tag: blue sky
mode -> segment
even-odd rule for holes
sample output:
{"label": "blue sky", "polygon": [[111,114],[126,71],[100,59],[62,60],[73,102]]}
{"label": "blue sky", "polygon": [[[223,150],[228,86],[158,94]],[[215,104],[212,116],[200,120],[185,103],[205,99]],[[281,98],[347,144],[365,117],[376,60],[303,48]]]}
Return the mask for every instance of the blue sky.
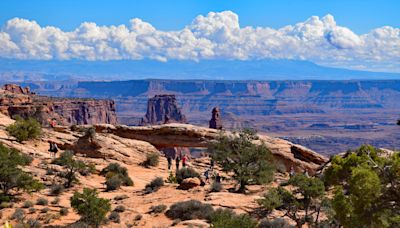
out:
{"label": "blue sky", "polygon": [[27,60],[83,60],[94,61],[151,59],[165,62],[171,60],[247,60],[278,59],[305,60],[325,66],[372,71],[400,72],[400,0],[264,0],[243,1],[233,0],[111,0],[107,1],[97,0],[25,0],[0,0],[0,58]]}
{"label": "blue sky", "polygon": [[125,24],[132,18],[137,17],[149,22],[157,28],[163,30],[171,30],[180,29],[187,25],[199,14],[206,14],[211,11],[221,11],[230,10],[240,15],[240,25],[245,26],[266,26],[276,28],[303,21],[313,15],[322,16],[332,13],[338,23],[349,28],[357,33],[365,33],[374,28],[384,26],[400,27],[400,2],[396,0],[268,0],[148,0],[137,1],[131,0],[12,0],[0,0],[0,23],[3,24],[11,18],[18,17],[37,21],[40,25],[51,25],[59,27],[65,30],[72,30],[85,21],[90,21],[102,25]]}

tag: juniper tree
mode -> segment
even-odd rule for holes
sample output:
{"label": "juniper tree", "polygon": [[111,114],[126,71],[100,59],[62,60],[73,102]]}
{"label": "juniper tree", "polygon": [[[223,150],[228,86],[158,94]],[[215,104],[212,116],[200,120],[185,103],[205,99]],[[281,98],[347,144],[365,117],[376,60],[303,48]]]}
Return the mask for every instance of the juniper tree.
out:
{"label": "juniper tree", "polygon": [[255,131],[250,129],[245,129],[236,134],[229,136],[222,134],[221,135],[217,142],[211,144],[208,151],[212,154],[212,158],[219,164],[220,164],[224,171],[228,172],[232,172],[233,176],[232,176],[237,182],[239,186],[238,192],[245,192],[247,184],[264,184],[272,181],[274,172],[273,157],[269,149],[263,143],[259,144],[255,144],[254,141],[258,139]]}

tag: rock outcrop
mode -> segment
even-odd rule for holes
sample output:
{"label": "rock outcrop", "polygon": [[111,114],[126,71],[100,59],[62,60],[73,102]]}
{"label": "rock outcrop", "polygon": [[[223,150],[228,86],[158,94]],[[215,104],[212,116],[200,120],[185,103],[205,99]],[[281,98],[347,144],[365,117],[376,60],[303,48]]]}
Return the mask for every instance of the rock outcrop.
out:
{"label": "rock outcrop", "polygon": [[117,124],[116,110],[114,101],[110,100],[82,99],[74,98],[75,99],[58,98],[39,96],[33,93],[31,93],[29,88],[23,88],[17,85],[6,84],[0,91],[0,112],[11,117],[18,115],[22,117],[33,117],[39,120],[44,125],[48,125],[50,120],[55,120],[58,124],[63,125],[99,124],[102,123],[113,124]]}
{"label": "rock outcrop", "polygon": [[221,129],[223,128],[222,121],[220,118],[220,111],[218,107],[214,107],[212,111],[212,117],[210,121],[209,122],[209,127],[213,129]]}
{"label": "rock outcrop", "polygon": [[183,115],[177,103],[175,95],[157,95],[148,100],[146,116],[141,120],[141,125],[153,125],[169,123],[186,123],[187,121],[185,115]]}
{"label": "rock outcrop", "polygon": [[[153,145],[157,148],[184,147],[207,147],[211,141],[217,140],[220,135],[220,131],[213,129],[195,126],[187,124],[179,124],[176,123],[172,124],[149,126],[130,127],[121,125],[95,125],[96,132],[109,133],[119,136],[119,137],[145,141]],[[306,170],[311,174],[314,174],[319,167],[329,160],[328,158],[304,147],[279,138],[275,138],[264,135],[259,135],[260,140],[254,143],[259,143],[263,142],[271,151],[275,158],[276,166],[282,171],[289,171],[292,167],[299,172]],[[233,134],[228,131],[224,134]]]}

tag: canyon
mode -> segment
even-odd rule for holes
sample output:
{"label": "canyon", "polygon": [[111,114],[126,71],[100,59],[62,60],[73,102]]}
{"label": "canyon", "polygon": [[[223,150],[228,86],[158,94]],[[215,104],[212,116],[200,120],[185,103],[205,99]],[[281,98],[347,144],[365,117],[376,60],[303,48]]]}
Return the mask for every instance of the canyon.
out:
{"label": "canyon", "polygon": [[60,97],[71,97],[109,99],[114,99],[116,106],[116,112],[121,123],[129,125],[139,125],[147,110],[148,99],[158,94],[173,94],[184,115],[189,123],[201,126],[208,126],[213,107],[220,107],[220,117],[223,122],[224,128],[233,130],[248,127],[254,128],[261,132],[269,135],[283,138],[308,147],[324,155],[343,152],[350,148],[354,148],[365,142],[379,147],[400,148],[400,141],[396,122],[400,113],[400,80],[376,80],[316,81],[312,80],[296,81],[239,81],[205,80],[164,80],[150,79],[148,80],[114,81],[46,81],[24,82],[23,85],[28,86],[35,92],[41,95]]}
{"label": "canyon", "polygon": [[115,109],[115,103],[111,100],[81,99],[63,98],[59,98],[40,96],[30,91],[29,87],[24,88],[14,84],[5,84],[0,90],[0,113],[1,113],[14,118],[17,116],[25,118],[32,117],[38,120],[43,126],[47,126],[56,124],[63,125],[102,124],[100,123],[111,124],[118,124]]}

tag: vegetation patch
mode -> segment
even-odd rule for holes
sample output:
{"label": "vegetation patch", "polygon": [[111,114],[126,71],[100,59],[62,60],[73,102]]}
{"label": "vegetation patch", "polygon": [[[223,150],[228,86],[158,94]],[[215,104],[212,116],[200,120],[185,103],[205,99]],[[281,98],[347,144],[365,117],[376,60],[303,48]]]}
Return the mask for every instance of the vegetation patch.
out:
{"label": "vegetation patch", "polygon": [[197,219],[204,219],[208,220],[210,219],[213,212],[214,211],[212,206],[208,204],[204,204],[199,201],[195,200],[188,200],[190,201],[178,202],[170,206],[170,208],[166,213],[167,216],[172,219],[188,220]]}
{"label": "vegetation patch", "polygon": [[146,160],[141,163],[141,165],[147,168],[151,167],[155,167],[158,166],[159,162],[159,157],[161,156],[157,153],[150,153],[146,155]]}
{"label": "vegetation patch", "polygon": [[20,117],[16,117],[16,122],[10,125],[6,128],[6,130],[11,136],[15,137],[18,142],[21,142],[33,139],[37,139],[41,136],[42,132],[40,123],[36,120],[32,118],[24,119]]}
{"label": "vegetation patch", "polygon": [[163,185],[164,187],[164,182],[163,178],[159,177],[157,177],[150,182],[150,183],[145,186],[145,193],[147,194],[158,191]]}
{"label": "vegetation patch", "polygon": [[109,200],[98,197],[98,192],[94,189],[84,188],[82,193],[78,192],[73,193],[75,194],[70,198],[71,205],[78,214],[80,215],[83,222],[93,226],[98,227],[105,221],[106,215],[111,209],[111,205]]}
{"label": "vegetation patch", "polygon": [[181,184],[180,183],[185,179],[190,178],[200,178],[200,174],[193,169],[191,168],[182,168],[177,171],[176,176],[177,183]]}

